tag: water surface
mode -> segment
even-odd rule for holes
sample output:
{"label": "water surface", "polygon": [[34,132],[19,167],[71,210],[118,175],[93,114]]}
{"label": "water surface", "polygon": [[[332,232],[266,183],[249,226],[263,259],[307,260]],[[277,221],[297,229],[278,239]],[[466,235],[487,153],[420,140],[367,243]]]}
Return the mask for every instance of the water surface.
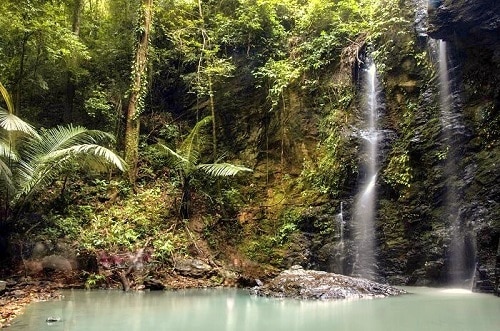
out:
{"label": "water surface", "polygon": [[[414,294],[382,299],[339,301],[304,301],[263,298],[248,295],[246,291],[233,289],[215,290],[192,290],[169,292],[126,293],[119,291],[90,291],[76,290],[64,292],[64,299],[60,301],[43,302],[30,305],[22,316],[17,318],[8,330],[39,331],[53,330],[114,331],[134,330],[141,331],[153,330],[186,331],[192,330],[215,331],[268,331],[291,330],[310,331],[336,330],[347,331],[367,330],[374,331],[436,330],[443,331],[483,331],[500,330],[500,298],[491,295],[449,290],[422,288],[406,288]],[[61,317],[61,322],[46,323],[47,317]]]}

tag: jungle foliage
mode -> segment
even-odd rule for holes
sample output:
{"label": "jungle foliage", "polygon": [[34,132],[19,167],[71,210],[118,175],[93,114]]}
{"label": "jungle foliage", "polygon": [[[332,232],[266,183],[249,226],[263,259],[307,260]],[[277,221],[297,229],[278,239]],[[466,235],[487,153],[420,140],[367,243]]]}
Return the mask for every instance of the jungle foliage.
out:
{"label": "jungle foliage", "polygon": [[[266,182],[242,189],[248,194],[258,196],[253,190],[272,183],[277,160],[282,176],[297,167],[302,174],[299,187],[320,194],[336,194],[350,182],[345,180],[356,171],[356,159],[351,157],[356,147],[343,130],[341,121],[356,114],[352,108],[355,97],[350,72],[368,41],[374,42],[398,19],[396,1],[342,0],[333,1],[313,0],[230,0],[221,2],[196,0],[157,0],[153,1],[95,0],[7,0],[0,4],[0,35],[0,78],[14,98],[7,102],[35,127],[28,126],[38,142],[29,150],[43,149],[64,136],[81,135],[87,139],[110,138],[99,130],[111,132],[118,138],[114,147],[128,158],[129,180],[137,193],[143,187],[148,187],[163,174],[181,191],[180,215],[187,219],[192,184],[207,181],[200,173],[205,172],[205,177],[235,174],[250,168],[219,162],[223,158],[256,167],[256,178],[264,171]],[[307,161],[302,165],[295,164],[297,145],[294,141],[302,138],[301,117],[297,117],[296,98],[304,99],[312,113],[321,116],[320,133],[325,139],[318,149],[319,163]],[[223,203],[233,200],[223,198],[226,192],[236,192],[234,188],[227,189],[211,181],[204,193]],[[65,167],[60,161],[43,183],[49,185],[78,162],[74,159]],[[200,142],[209,120],[211,124],[211,152]],[[2,164],[3,184],[12,186],[11,164]],[[71,150],[104,156],[104,149],[76,147]],[[324,73],[333,70],[342,73],[331,82]],[[130,122],[137,131],[140,123],[139,137],[130,131]],[[15,160],[7,148],[1,154]],[[281,210],[267,216],[277,218]],[[18,188],[19,192],[29,193],[29,189]],[[279,197],[264,198],[274,202]],[[162,152],[154,146],[164,146]],[[79,126],[95,129],[87,131]]]}
{"label": "jungle foliage", "polygon": [[63,177],[69,171],[74,171],[78,168],[88,170],[110,170],[113,166],[124,172],[125,168],[124,161],[105,145],[114,141],[114,137],[104,132],[96,130],[88,130],[80,126],[59,126],[49,129],[43,129],[38,132],[32,126],[15,115],[14,106],[11,98],[4,86],[0,82],[0,91],[8,109],[0,108],[0,158],[0,185],[2,192],[0,198],[2,218],[17,217],[9,214],[14,210],[21,209],[26,202],[35,193],[47,187],[57,178]]}
{"label": "jungle foliage", "polygon": [[[147,125],[149,117],[171,117],[194,125],[200,118],[211,115],[213,152],[208,159],[215,164],[220,156],[236,153],[231,141],[242,139],[235,136],[242,126],[229,121],[248,116],[260,117],[266,132],[265,154],[269,156],[274,141],[281,141],[281,164],[288,154],[286,141],[289,122],[287,90],[294,86],[302,86],[312,91],[317,89],[322,71],[332,65],[338,65],[342,50],[360,37],[366,35],[380,5],[371,1],[296,1],[231,0],[222,2],[185,0],[160,0],[152,2],[117,0],[78,0],[56,1],[30,0],[8,0],[1,3],[0,34],[0,79],[13,96],[11,102],[17,113],[38,128],[72,124],[75,128],[81,125],[114,133],[118,137],[116,147],[128,157],[130,148],[146,150],[148,145],[164,138],[158,133],[163,129]],[[127,107],[139,87],[135,86],[137,66],[144,66],[142,83],[139,110],[136,115],[128,114],[129,120],[142,120],[141,143],[132,148],[127,140]],[[264,97],[263,104],[249,105],[241,109],[239,102],[228,106],[229,98],[259,98],[259,94]],[[231,91],[231,85],[247,86],[252,83],[261,87],[247,96]],[[145,7],[151,7],[148,20],[152,23],[151,28],[144,26]],[[139,47],[147,47],[141,58],[134,60]],[[144,46],[136,43],[149,29]],[[133,170],[140,178],[141,170]],[[141,162],[138,158],[129,167]]]}
{"label": "jungle foliage", "polygon": [[[435,92],[435,69],[428,53],[414,36],[412,1],[400,0],[7,0],[0,1],[0,80],[3,84],[0,118],[0,176],[2,211],[0,223],[12,217],[12,207],[23,201],[25,216],[31,212],[42,214],[44,229],[35,228],[42,237],[67,237],[85,250],[134,250],[151,244],[161,262],[197,249],[195,240],[204,235],[221,247],[227,243],[209,233],[225,229],[242,241],[240,250],[257,261],[284,267],[286,245],[294,244],[303,251],[298,234],[301,230],[327,237],[339,232],[332,220],[342,202],[352,200],[360,172],[359,140],[354,133],[361,117],[359,86],[366,53],[375,58],[387,100],[383,128],[393,134],[380,171],[381,187],[387,198],[381,205],[381,212],[397,230],[424,216],[408,212],[403,219],[398,203],[421,204],[429,211],[435,206],[422,192],[440,193],[436,183],[441,177],[445,147],[439,144],[440,128],[435,100],[428,96]],[[494,103],[481,109],[480,141],[476,146],[493,148],[498,139]],[[90,181],[88,166],[94,166],[99,158],[124,170],[120,155],[126,158],[130,172],[126,180],[116,172]],[[196,235],[188,228],[192,221],[202,228]],[[44,197],[30,193],[48,187]],[[479,162],[490,159],[490,153],[478,156]],[[85,166],[85,171],[75,172],[76,166]],[[432,166],[432,177],[423,167]],[[326,215],[310,215],[312,209]]]}

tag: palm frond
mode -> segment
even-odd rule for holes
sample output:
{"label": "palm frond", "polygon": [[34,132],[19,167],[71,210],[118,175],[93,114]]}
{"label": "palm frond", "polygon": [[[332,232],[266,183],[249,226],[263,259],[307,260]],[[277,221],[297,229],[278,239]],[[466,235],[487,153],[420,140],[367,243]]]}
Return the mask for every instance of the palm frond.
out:
{"label": "palm frond", "polygon": [[14,205],[20,197],[28,195],[34,191],[36,187],[40,187],[44,184],[48,184],[51,180],[55,178],[55,174],[57,173],[56,168],[40,167],[33,166],[33,164],[25,161],[21,159],[17,164],[14,177],[16,181],[16,194],[13,198]]}
{"label": "palm frond", "polygon": [[9,160],[14,161],[18,160],[18,156],[14,152],[8,142],[0,138],[0,158],[4,158]]}
{"label": "palm frond", "polygon": [[110,166],[114,166],[123,172],[126,168],[124,160],[115,153],[106,147],[95,143],[102,141],[113,141],[113,136],[104,132],[93,130],[87,130],[81,126],[61,126],[43,131],[38,139],[31,139],[24,144],[21,159],[17,164],[15,176],[18,189],[17,199],[22,196],[28,196],[33,192],[49,184],[65,170],[76,165],[80,168],[99,171],[108,170]]}
{"label": "palm frond", "polygon": [[9,191],[13,189],[12,174],[11,170],[10,169],[6,163],[4,163],[0,158],[0,187],[5,187],[6,190]]}
{"label": "palm frond", "polygon": [[198,163],[201,151],[205,144],[205,137],[202,133],[202,129],[212,121],[212,117],[208,116],[200,120],[196,124],[182,143],[179,149],[179,151],[190,163],[194,164]]}
{"label": "palm frond", "polygon": [[184,163],[188,163],[189,161],[189,160],[175,151],[171,149],[167,146],[161,143],[158,143],[157,146],[161,148],[164,152],[165,150],[169,155],[173,156],[180,161]]}
{"label": "palm frond", "polygon": [[14,105],[12,101],[11,97],[4,85],[0,81],[0,93],[4,100],[7,107],[7,111],[0,106],[0,127],[10,132],[17,131],[22,132],[29,135],[37,136],[37,133],[33,127],[28,123],[24,121],[15,115],[14,109]]}
{"label": "palm frond", "polygon": [[67,148],[54,151],[31,162],[20,161],[16,174],[18,181],[18,195],[16,199],[24,195],[28,196],[32,193],[49,184],[62,173],[66,169],[72,164],[76,164],[80,168],[82,168],[100,171],[108,170],[110,165],[113,165],[122,171],[126,168],[124,160],[112,151],[103,146],[91,144],[78,145]]}
{"label": "palm frond", "polygon": [[108,148],[94,144],[82,144],[80,145],[72,146],[68,148],[55,151],[45,156],[42,160],[43,163],[52,163],[77,160],[85,163],[79,163],[80,167],[85,164],[90,166],[95,170],[108,169],[110,164],[122,171],[126,169],[125,162],[122,158]]}
{"label": "palm frond", "polygon": [[3,109],[0,108],[0,127],[10,132],[21,132],[29,135],[35,137],[39,137],[33,126],[23,120],[15,115],[11,113],[7,112]]}
{"label": "palm frond", "polygon": [[171,157],[170,162],[170,166],[174,169],[179,170],[186,176],[187,176],[196,169],[196,167],[194,163],[190,162],[190,160],[163,144],[159,143],[156,145],[162,150],[167,152],[167,154]]}
{"label": "palm frond", "polygon": [[[16,162],[18,159],[16,154],[11,150],[10,146],[7,141],[0,139],[0,188],[8,191],[13,190],[14,186],[12,180],[12,172],[9,166],[12,162]],[[6,159],[7,163],[4,161]]]}
{"label": "palm frond", "polygon": [[75,145],[96,144],[101,144],[114,141],[114,137],[108,133],[96,130],[89,130],[81,126],[66,125],[68,126],[59,126],[43,131],[39,139],[31,141],[31,143],[26,146],[28,153],[33,155],[40,154],[48,154],[55,151],[65,149]]}
{"label": "palm frond", "polygon": [[227,163],[215,163],[211,164],[198,164],[197,168],[202,170],[210,175],[215,177],[228,176],[233,176],[241,172],[252,172],[253,170],[246,167],[231,164]]}
{"label": "palm frond", "polygon": [[0,83],[0,93],[2,96],[7,106],[7,110],[9,114],[14,114],[14,105],[10,96],[10,95],[7,90],[1,82]]}

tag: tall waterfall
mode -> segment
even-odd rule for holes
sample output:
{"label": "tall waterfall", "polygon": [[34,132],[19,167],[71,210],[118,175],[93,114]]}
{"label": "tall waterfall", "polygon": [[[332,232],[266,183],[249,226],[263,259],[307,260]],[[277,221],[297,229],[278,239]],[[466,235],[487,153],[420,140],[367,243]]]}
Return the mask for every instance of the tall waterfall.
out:
{"label": "tall waterfall", "polygon": [[363,144],[363,154],[364,158],[362,170],[363,177],[360,190],[357,195],[354,208],[353,223],[355,231],[355,241],[357,249],[357,253],[353,273],[366,278],[373,279],[375,275],[376,262],[375,255],[375,227],[376,203],[376,185],[378,166],[378,151],[379,133],[377,127],[377,122],[379,106],[378,97],[380,93],[375,64],[373,62],[365,71],[364,87],[365,101],[364,107],[365,111],[365,116],[364,121],[367,125],[362,132]]}
{"label": "tall waterfall", "polygon": [[439,89],[439,95],[443,133],[443,141],[445,145],[446,159],[444,171],[445,185],[444,208],[444,215],[450,236],[450,242],[447,261],[448,281],[451,286],[467,286],[471,285],[474,269],[475,249],[472,231],[464,221],[461,209],[460,179],[462,170],[459,166],[463,152],[462,139],[465,130],[458,103],[456,89],[453,85],[453,79],[450,75],[454,68],[449,66],[451,62],[448,55],[448,47],[445,41],[439,40],[438,45]]}

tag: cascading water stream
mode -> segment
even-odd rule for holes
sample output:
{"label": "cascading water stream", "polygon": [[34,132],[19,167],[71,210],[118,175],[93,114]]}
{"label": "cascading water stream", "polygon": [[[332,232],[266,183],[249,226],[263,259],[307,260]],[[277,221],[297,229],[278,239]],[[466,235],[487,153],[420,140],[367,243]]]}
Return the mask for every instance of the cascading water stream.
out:
{"label": "cascading water stream", "polygon": [[446,42],[439,39],[438,46],[439,88],[439,95],[443,133],[443,142],[445,143],[446,161],[444,170],[445,184],[444,209],[445,220],[447,224],[450,235],[450,244],[448,256],[448,283],[453,286],[470,287],[472,282],[474,267],[475,251],[472,236],[472,231],[465,226],[460,210],[460,204],[461,200],[459,183],[460,173],[458,166],[461,157],[460,152],[461,147],[460,138],[463,135],[464,127],[462,123],[461,114],[457,109],[450,73],[449,61]]}
{"label": "cascading water stream", "polygon": [[345,252],[344,231],[345,224],[343,212],[343,204],[344,203],[340,202],[340,212],[336,216],[337,230],[339,234],[339,240],[337,245],[335,251],[334,261],[335,263],[333,267],[333,272],[341,274],[345,274],[345,270],[344,265],[346,256]]}
{"label": "cascading water stream", "polygon": [[353,272],[362,277],[371,279],[375,278],[376,261],[375,256],[375,230],[376,198],[377,194],[376,189],[377,172],[378,162],[378,149],[379,133],[377,127],[379,87],[376,72],[376,67],[373,62],[366,71],[365,85],[365,94],[366,98],[365,107],[366,112],[365,117],[366,127],[362,134],[363,142],[363,150],[365,158],[363,167],[364,171],[364,180],[355,201],[354,212],[355,241],[357,249],[356,259]]}
{"label": "cascading water stream", "polygon": [[343,204],[344,203],[340,202],[340,212],[338,215],[339,228],[340,238],[340,242],[342,245],[343,247],[344,239],[344,227],[345,225],[343,215]]}

